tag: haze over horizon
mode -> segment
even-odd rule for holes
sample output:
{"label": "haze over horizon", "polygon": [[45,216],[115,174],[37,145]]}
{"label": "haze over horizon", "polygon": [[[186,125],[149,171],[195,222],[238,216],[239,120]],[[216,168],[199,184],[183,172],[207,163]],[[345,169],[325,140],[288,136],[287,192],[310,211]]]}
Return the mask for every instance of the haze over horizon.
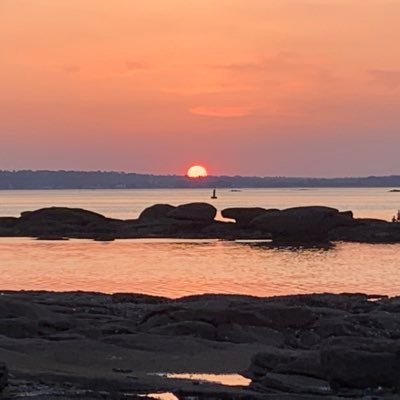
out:
{"label": "haze over horizon", "polygon": [[123,0],[2,0],[0,4],[0,50],[3,57],[0,69],[0,169],[101,170],[135,171],[142,173],[183,175],[191,164],[205,165],[211,175],[337,177],[399,174],[400,124],[400,55],[396,38],[400,37],[400,2],[391,0],[182,0],[134,2]]}

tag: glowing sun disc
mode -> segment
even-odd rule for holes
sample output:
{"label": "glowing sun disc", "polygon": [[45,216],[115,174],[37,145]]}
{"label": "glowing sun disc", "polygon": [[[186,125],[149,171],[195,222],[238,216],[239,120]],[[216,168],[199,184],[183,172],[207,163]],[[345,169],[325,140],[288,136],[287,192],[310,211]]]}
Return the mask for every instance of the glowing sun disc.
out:
{"label": "glowing sun disc", "polygon": [[203,166],[197,165],[193,165],[195,166],[190,167],[187,172],[187,176],[190,178],[196,178],[207,177],[208,175],[207,171]]}

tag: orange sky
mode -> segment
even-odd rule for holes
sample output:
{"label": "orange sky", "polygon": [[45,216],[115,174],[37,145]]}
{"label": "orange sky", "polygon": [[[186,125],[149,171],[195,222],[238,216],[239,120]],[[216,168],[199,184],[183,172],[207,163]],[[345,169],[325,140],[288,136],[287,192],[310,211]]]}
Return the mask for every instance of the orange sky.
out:
{"label": "orange sky", "polygon": [[0,168],[105,169],[160,173],[184,173],[189,164],[204,163],[213,174],[333,176],[400,173],[400,6],[399,0],[8,0],[0,0]]}

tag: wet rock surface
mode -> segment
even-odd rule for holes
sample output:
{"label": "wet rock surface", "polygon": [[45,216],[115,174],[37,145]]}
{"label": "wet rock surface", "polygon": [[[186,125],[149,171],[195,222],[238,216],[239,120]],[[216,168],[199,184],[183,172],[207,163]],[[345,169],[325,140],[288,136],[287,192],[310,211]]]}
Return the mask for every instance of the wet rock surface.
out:
{"label": "wet rock surface", "polygon": [[0,237],[34,237],[44,240],[64,240],[70,238],[85,238],[101,241],[108,241],[120,238],[171,238],[194,239],[217,239],[234,240],[238,239],[259,240],[270,240],[279,244],[329,243],[331,241],[350,241],[376,243],[400,243],[400,224],[379,220],[354,218],[351,211],[341,212],[333,208],[317,206],[299,207],[282,210],[255,208],[231,208],[222,210],[222,216],[236,222],[215,221],[217,211],[214,206],[206,203],[191,203],[175,206],[164,204],[156,204],[142,211],[138,219],[126,220],[111,219],[87,210],[73,208],[51,207],[29,212],[23,212],[19,218],[9,217],[0,217]]}
{"label": "wet rock surface", "polygon": [[[196,398],[207,399],[400,399],[400,298],[370,297],[360,294],[321,294],[260,298],[231,295],[204,295],[184,297],[176,300],[160,297],[120,293],[113,295],[78,292],[63,293],[41,292],[2,292],[0,298],[0,387],[4,398],[65,399],[85,398],[122,399],[153,393],[170,392],[180,399]],[[165,378],[160,373],[242,374],[252,380],[249,386],[227,386],[215,383]]]}

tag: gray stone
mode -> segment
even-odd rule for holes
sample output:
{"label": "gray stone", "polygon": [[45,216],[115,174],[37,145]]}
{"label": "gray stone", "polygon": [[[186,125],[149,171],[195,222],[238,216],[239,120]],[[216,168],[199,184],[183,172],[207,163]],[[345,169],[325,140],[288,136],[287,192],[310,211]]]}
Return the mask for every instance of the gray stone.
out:
{"label": "gray stone", "polygon": [[308,394],[327,395],[332,393],[328,382],[324,380],[309,377],[300,375],[292,375],[273,373],[269,373],[257,383],[268,389],[275,389],[284,392],[302,394]]}
{"label": "gray stone", "polygon": [[325,375],[333,388],[356,388],[361,389],[383,387],[400,389],[400,343],[395,341],[389,342],[380,342],[376,340],[365,339],[358,344],[355,340],[349,342],[342,339],[342,345],[329,344],[324,346],[321,351],[321,364]]}
{"label": "gray stone", "polygon": [[0,363],[0,394],[8,384],[8,370],[6,365],[2,363]]}

